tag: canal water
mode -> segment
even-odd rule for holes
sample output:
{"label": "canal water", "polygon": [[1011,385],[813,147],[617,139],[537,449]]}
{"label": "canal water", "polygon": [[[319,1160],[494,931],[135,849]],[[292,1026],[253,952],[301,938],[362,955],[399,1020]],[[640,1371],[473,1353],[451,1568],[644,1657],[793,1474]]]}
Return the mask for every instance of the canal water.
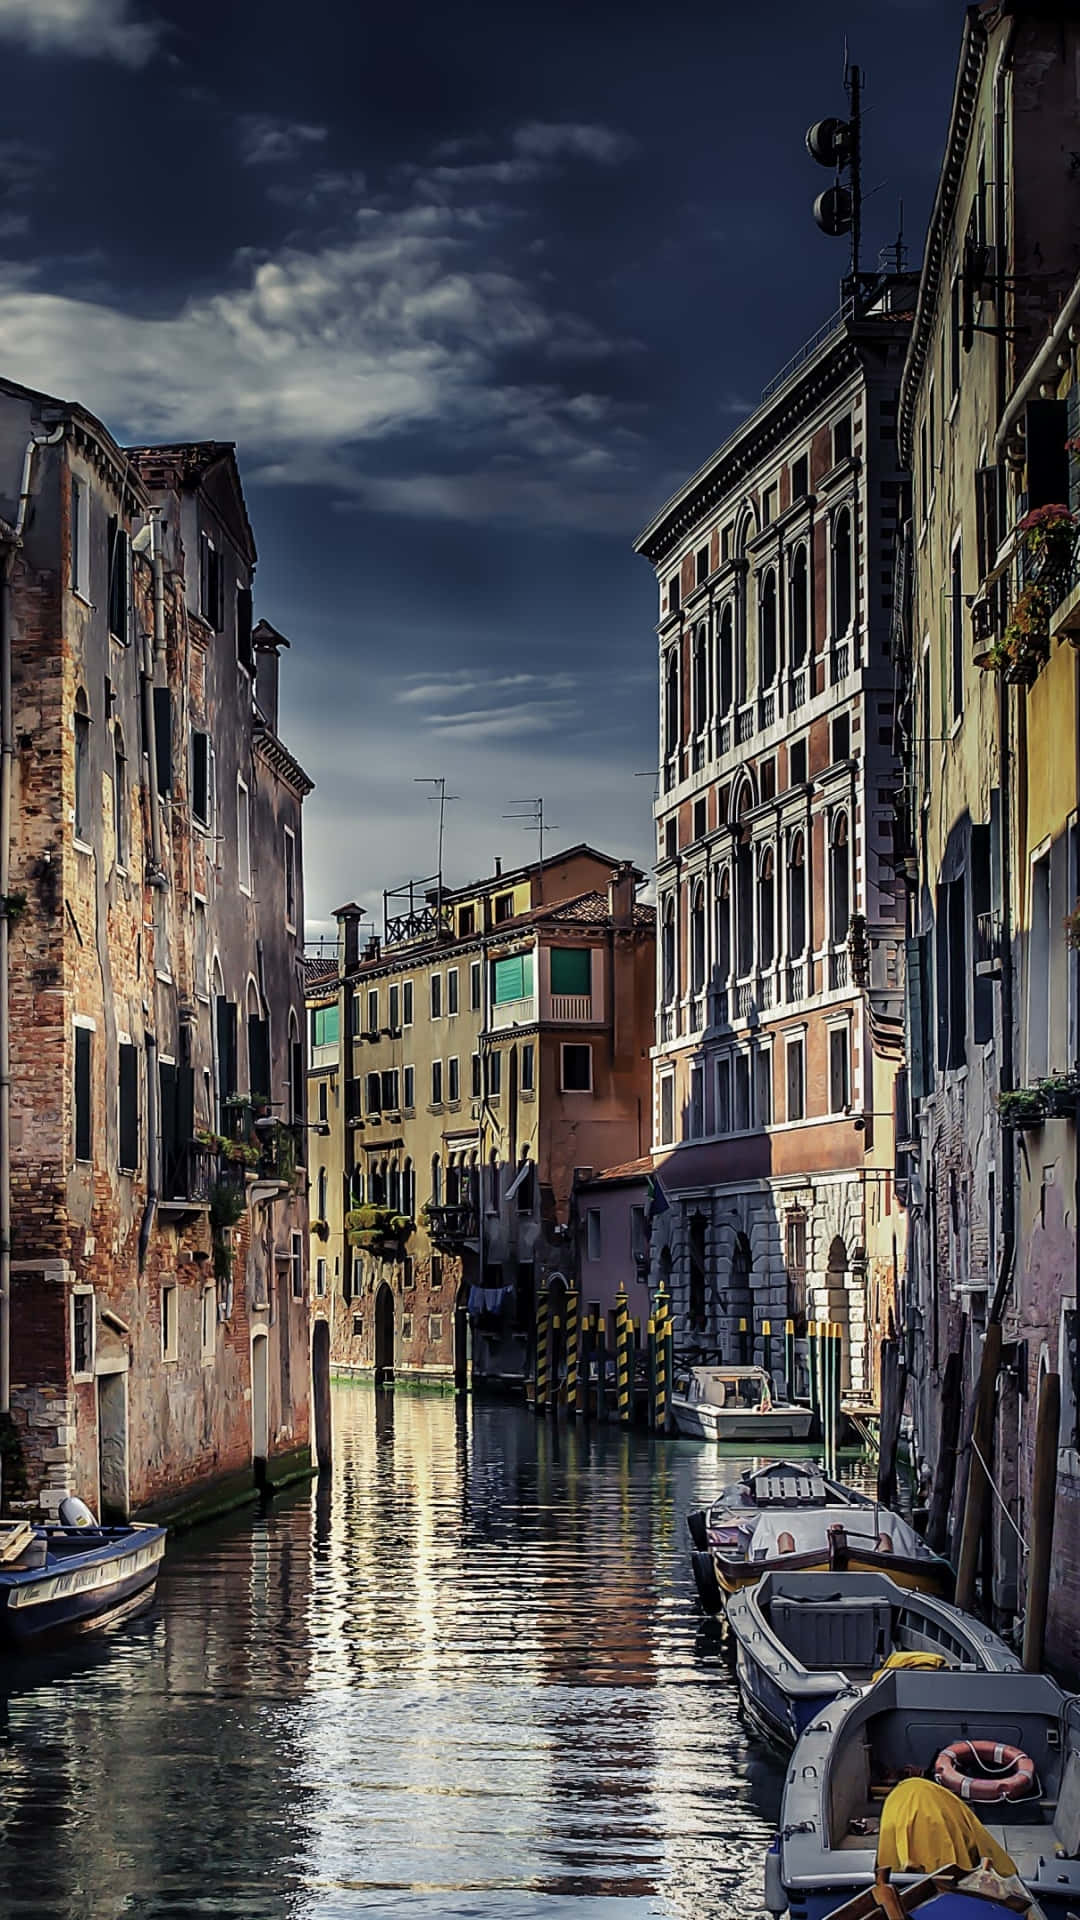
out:
{"label": "canal water", "polygon": [[115,1920],[122,1916],[234,1916],[241,1920],[337,1920],[337,1916],[483,1916],[483,1920],[713,1920],[761,1913],[762,1860],[778,1809],[780,1772],[740,1723],[733,1675],[695,1606],[683,1516],[740,1467],[691,1442],[655,1442],[642,1433],[546,1426],[516,1407],[386,1395],[335,1388],[335,1465],[331,1481],[171,1545],[153,1612],[89,1651],[10,1678],[0,1700],[0,1914],[7,1920]]}

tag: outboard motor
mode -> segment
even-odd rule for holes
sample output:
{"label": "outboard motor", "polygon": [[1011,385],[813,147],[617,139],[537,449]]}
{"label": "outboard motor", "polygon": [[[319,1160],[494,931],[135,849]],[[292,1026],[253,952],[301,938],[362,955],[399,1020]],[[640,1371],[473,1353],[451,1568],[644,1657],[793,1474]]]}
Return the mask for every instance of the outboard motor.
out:
{"label": "outboard motor", "polygon": [[68,1495],[62,1501],[58,1510],[58,1519],[64,1527],[72,1529],[96,1528],[97,1522],[91,1510],[79,1497]]}

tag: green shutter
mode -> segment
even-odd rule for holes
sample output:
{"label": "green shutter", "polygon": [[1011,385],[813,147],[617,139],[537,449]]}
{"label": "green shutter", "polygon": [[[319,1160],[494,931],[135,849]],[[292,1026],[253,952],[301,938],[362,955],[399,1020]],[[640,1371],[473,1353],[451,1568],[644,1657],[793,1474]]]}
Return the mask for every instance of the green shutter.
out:
{"label": "green shutter", "polygon": [[313,1045],[318,1046],[337,1044],[339,1037],[339,1010],[337,1004],[314,1009],[313,1026]]}
{"label": "green shutter", "polygon": [[496,960],[494,964],[494,979],[493,996],[495,1004],[505,1004],[525,997],[523,955],[516,955]]}
{"label": "green shutter", "polygon": [[551,967],[551,993],[559,995],[589,996],[591,992],[591,949],[568,949],[552,948],[550,957]]}

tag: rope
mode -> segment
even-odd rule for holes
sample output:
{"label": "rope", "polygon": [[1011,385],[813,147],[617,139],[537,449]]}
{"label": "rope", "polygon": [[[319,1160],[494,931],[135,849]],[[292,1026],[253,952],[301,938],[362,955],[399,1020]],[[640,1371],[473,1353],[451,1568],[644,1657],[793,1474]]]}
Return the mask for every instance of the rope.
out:
{"label": "rope", "polygon": [[972,1449],[982,1468],[989,1486],[1005,1517],[1016,1536],[1025,1555],[1029,1553],[1030,1549],[996,1485],[989,1468],[972,1434],[971,1443]]}

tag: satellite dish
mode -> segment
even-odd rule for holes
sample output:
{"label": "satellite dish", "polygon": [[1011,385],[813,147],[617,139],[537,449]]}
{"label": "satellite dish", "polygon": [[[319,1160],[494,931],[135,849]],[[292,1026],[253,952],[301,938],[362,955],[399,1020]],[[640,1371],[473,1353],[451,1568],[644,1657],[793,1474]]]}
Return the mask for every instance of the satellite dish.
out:
{"label": "satellite dish", "polygon": [[822,231],[831,237],[840,237],[851,230],[853,219],[853,195],[845,186],[834,185],[823,192],[814,202],[813,215],[816,223]]}
{"label": "satellite dish", "polygon": [[852,138],[851,124],[834,117],[829,117],[811,126],[806,136],[806,143],[809,154],[822,166],[831,167],[843,165],[850,157]]}

